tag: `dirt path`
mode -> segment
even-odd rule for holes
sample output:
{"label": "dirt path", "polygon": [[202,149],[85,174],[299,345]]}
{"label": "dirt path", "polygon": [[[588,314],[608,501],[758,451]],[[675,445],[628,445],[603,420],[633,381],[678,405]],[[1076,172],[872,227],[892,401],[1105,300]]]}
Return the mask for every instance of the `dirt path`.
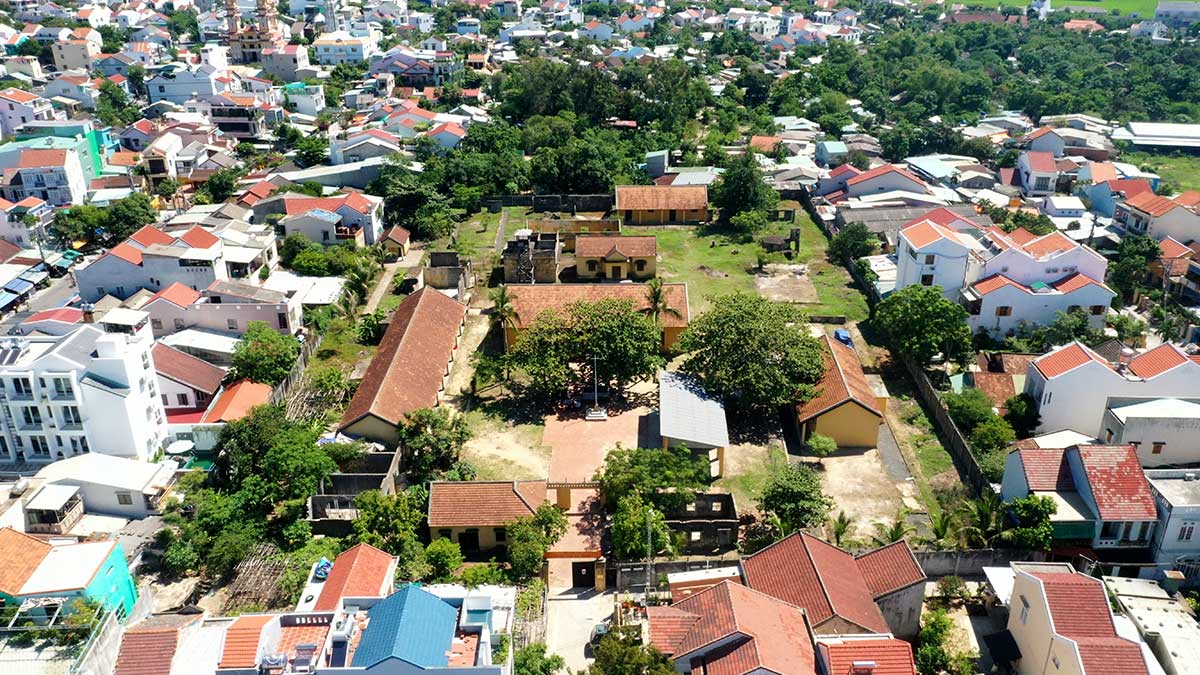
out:
{"label": "dirt path", "polygon": [[903,507],[903,495],[897,483],[890,479],[881,462],[878,449],[865,450],[850,450],[837,453],[822,460],[824,492],[834,501],[830,516],[836,516],[838,512],[844,512],[855,523],[848,537],[861,540],[868,539],[875,532],[874,525],[878,523],[889,524]]}

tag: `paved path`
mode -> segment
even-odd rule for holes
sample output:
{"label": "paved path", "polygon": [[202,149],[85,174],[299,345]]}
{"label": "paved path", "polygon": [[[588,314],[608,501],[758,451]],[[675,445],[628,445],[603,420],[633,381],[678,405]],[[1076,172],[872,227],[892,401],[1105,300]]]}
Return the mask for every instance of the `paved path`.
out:
{"label": "paved path", "polygon": [[497,232],[493,247],[497,254],[501,253],[504,249],[506,243],[505,238],[506,227],[509,213],[507,210],[502,210],[502,214],[498,225]]}
{"label": "paved path", "polygon": [[602,594],[580,588],[564,592],[552,590],[547,603],[546,643],[549,652],[562,656],[570,672],[583,672],[592,662],[591,648],[587,645],[593,625],[613,614],[615,595],[611,590]]}
{"label": "paved path", "polygon": [[379,282],[369,297],[363,311],[364,314],[372,312],[378,307],[385,295],[393,292],[394,280],[395,276],[403,270],[419,265],[424,255],[424,248],[410,247],[409,253],[403,258],[394,262],[384,264],[384,270]]}

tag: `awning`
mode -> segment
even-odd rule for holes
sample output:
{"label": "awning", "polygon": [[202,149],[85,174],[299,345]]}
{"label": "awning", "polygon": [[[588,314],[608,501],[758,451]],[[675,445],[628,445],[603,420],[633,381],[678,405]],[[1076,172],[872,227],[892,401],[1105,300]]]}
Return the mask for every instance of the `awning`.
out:
{"label": "awning", "polygon": [[75,259],[70,259],[64,256],[58,260],[53,263],[53,266],[58,268],[65,269],[69,268],[73,263]]}
{"label": "awning", "polygon": [[19,278],[12,280],[4,286],[4,290],[17,294],[22,294],[33,288],[35,286],[32,282]]}
{"label": "awning", "polygon": [[1011,663],[1021,658],[1021,653],[1017,644],[1010,631],[1006,630],[983,636],[983,642],[987,647],[994,663]]}
{"label": "awning", "polygon": [[4,291],[0,291],[0,309],[5,308],[12,304],[18,297],[16,294]]}
{"label": "awning", "polygon": [[20,275],[18,278],[27,281],[36,285],[37,284],[45,280],[49,277],[49,273],[42,271],[35,271],[31,270]]}

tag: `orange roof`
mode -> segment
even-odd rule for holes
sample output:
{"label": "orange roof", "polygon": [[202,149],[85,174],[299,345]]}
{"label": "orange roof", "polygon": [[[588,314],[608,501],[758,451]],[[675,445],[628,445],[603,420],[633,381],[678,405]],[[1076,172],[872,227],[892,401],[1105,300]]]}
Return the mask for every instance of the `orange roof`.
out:
{"label": "orange roof", "polygon": [[361,543],[339,554],[335,560],[314,607],[313,611],[327,611],[336,609],[342,597],[373,597],[386,594],[391,585],[392,579],[391,567],[393,556],[369,544]]}
{"label": "orange roof", "polygon": [[1051,286],[1062,293],[1069,293],[1088,286],[1098,286],[1102,288],[1109,289],[1106,285],[1081,273],[1077,272],[1052,283]]}
{"label": "orange roof", "polygon": [[545,480],[523,481],[432,482],[429,488],[428,520],[430,528],[451,527],[502,527],[521,517],[532,515],[541,504],[546,501],[547,485]]}
{"label": "orange roof", "polygon": [[1027,134],[1022,139],[1026,141],[1034,140],[1054,131],[1052,127],[1048,126],[1043,126],[1036,130]]}
{"label": "orange roof", "polygon": [[782,141],[782,137],[772,136],[756,135],[751,137],[749,144],[750,147],[761,152],[768,153],[773,152],[778,144]]}
{"label": "orange roof", "polygon": [[[521,329],[533,323],[541,313],[547,310],[563,311],[570,304],[576,302],[596,302],[607,299],[630,300],[638,310],[647,308],[647,287],[640,284],[538,284],[534,285],[509,285],[508,290],[516,315],[516,328]],[[667,297],[669,307],[678,311],[680,316],[665,311],[659,318],[663,326],[669,328],[683,328],[689,324],[690,317],[686,283],[663,283],[663,289]]]}
{"label": "orange roof", "polygon": [[858,356],[853,349],[825,335],[822,339],[825,346],[825,372],[817,386],[817,396],[797,406],[798,421],[803,422],[818,416],[846,402],[853,401],[877,416],[882,416],[877,404],[875,396],[867,382]]}
{"label": "orange roof", "polygon": [[877,637],[872,638],[817,641],[818,648],[831,673],[842,675],[855,673],[856,664],[869,662],[873,664],[870,670],[870,675],[913,675],[917,674],[911,647],[907,642],[894,638]]}
{"label": "orange roof", "polygon": [[1020,245],[1022,249],[1036,257],[1040,257],[1077,248],[1080,245],[1058,230],[1056,230],[1045,235],[1031,239]]}
{"label": "orange roof", "polygon": [[629,235],[590,235],[576,237],[576,256],[585,258],[608,257],[614,253],[628,257],[653,257],[657,255],[657,238],[652,235],[635,236]]}
{"label": "orange roof", "polygon": [[1163,343],[1157,347],[1142,353],[1131,360],[1129,364],[1129,370],[1136,376],[1147,379],[1155,377],[1185,363],[1190,362],[1186,354],[1170,343]]}
{"label": "orange roof", "polygon": [[128,151],[113,152],[107,160],[109,165],[114,166],[131,167],[140,164],[140,157],[139,153]]}
{"label": "orange roof", "polygon": [[270,385],[252,382],[244,379],[233,384],[224,390],[213,403],[202,419],[204,423],[221,422],[228,422],[244,418],[256,406],[268,403],[273,390]]}
{"label": "orange roof", "polygon": [[22,587],[38,567],[52,547],[50,544],[8,527],[0,529],[0,560],[5,561],[0,567],[0,592],[10,596],[18,595]]}
{"label": "orange roof", "polygon": [[140,249],[126,242],[121,242],[110,250],[108,254],[116,257],[135,265],[142,265],[142,253]]}
{"label": "orange roof", "polygon": [[210,248],[219,242],[220,239],[197,224],[178,238],[193,248]]}
{"label": "orange roof", "polygon": [[129,240],[133,241],[144,247],[148,247],[155,244],[170,245],[174,243],[175,238],[160,230],[149,225],[145,225],[129,237]]}
{"label": "orange roof", "polygon": [[200,293],[189,287],[179,282],[176,282],[161,290],[149,299],[146,304],[160,298],[168,301],[180,307],[188,307],[200,297]]}
{"label": "orange roof", "polygon": [[907,239],[913,248],[919,250],[943,238],[953,238],[955,234],[954,230],[930,220],[922,220],[905,225],[901,230],[902,235]]}
{"label": "orange roof", "polygon": [[275,617],[268,614],[262,615],[245,615],[238,618],[226,629],[224,647],[218,667],[223,669],[228,668],[252,668],[257,665],[258,645],[263,627]]}
{"label": "orange roof", "polygon": [[1154,217],[1163,215],[1182,205],[1169,198],[1157,195],[1152,192],[1144,192],[1127,199],[1125,203],[1129,207],[1134,208]]}
{"label": "orange roof", "polygon": [[38,95],[20,89],[12,88],[8,88],[0,91],[0,99],[8,100],[19,103],[29,103],[40,98]]}
{"label": "orange roof", "polygon": [[18,168],[30,168],[63,167],[65,164],[67,156],[67,151],[62,149],[24,149],[20,153]]}
{"label": "orange roof", "polygon": [[1190,190],[1182,193],[1174,198],[1176,203],[1186,207],[1192,207],[1200,205],[1200,192]]}
{"label": "orange roof", "polygon": [[1182,243],[1172,237],[1167,237],[1159,242],[1162,258],[1172,258],[1191,257],[1194,251]]}
{"label": "orange roof", "polygon": [[994,274],[977,281],[969,287],[981,296],[989,294],[1005,287],[1013,287],[1027,293],[1031,292],[1030,288],[1002,274]]}
{"label": "orange roof", "polygon": [[707,186],[616,186],[615,193],[616,210],[620,211],[633,210],[699,210],[706,209],[708,205]]}
{"label": "orange roof", "polygon": [[884,164],[852,177],[847,180],[847,185],[853,185],[871,180],[878,177],[894,173],[902,176],[922,186],[925,185],[923,181],[907,171],[891,164]]}
{"label": "orange roof", "polygon": [[1115,166],[1108,162],[1090,162],[1089,167],[1091,175],[1091,182],[1095,184],[1117,179],[1118,177]]}
{"label": "orange roof", "polygon": [[1066,373],[1090,362],[1097,362],[1109,367],[1105,360],[1089,348],[1078,342],[1074,342],[1044,355],[1033,362],[1036,369],[1047,379],[1053,378]]}

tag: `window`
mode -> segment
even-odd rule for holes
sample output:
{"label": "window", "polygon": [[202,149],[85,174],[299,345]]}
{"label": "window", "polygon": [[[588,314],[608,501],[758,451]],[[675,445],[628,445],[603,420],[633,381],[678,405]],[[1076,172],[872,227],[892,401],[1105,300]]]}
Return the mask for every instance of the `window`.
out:
{"label": "window", "polygon": [[174,321],[174,326],[176,330],[184,330],[184,321],[177,317]]}
{"label": "window", "polygon": [[82,419],[78,407],[74,406],[66,406],[63,408],[62,415],[64,424],[69,425],[82,425]]}
{"label": "window", "polygon": [[30,380],[26,378],[15,378],[13,381],[13,386],[16,396],[32,396],[32,386]]}
{"label": "window", "polygon": [[595,272],[597,263],[593,260],[589,260],[587,263],[587,268],[589,272]]}
{"label": "window", "polygon": [[934,277],[932,274],[926,274],[921,276],[921,284],[924,286],[932,286]]}
{"label": "window", "polygon": [[701,537],[701,531],[692,531],[689,533],[690,537],[690,541],[695,542],[700,541]]}
{"label": "window", "polygon": [[1190,521],[1186,521],[1182,524],[1177,537],[1177,541],[1191,541],[1195,530],[1195,522]]}
{"label": "window", "polygon": [[1020,596],[1021,605],[1020,618],[1020,622],[1024,625],[1027,621],[1030,605],[1027,599],[1024,595]]}
{"label": "window", "polygon": [[1011,316],[1012,312],[1012,306],[998,306],[995,310],[995,316]]}
{"label": "window", "polygon": [[121,505],[132,505],[132,494],[125,492],[116,493],[118,503]]}
{"label": "window", "polygon": [[1072,313],[1082,309],[1080,305],[1071,305],[1067,308],[1068,313]]}
{"label": "window", "polygon": [[1106,305],[1091,305],[1090,308],[1090,315],[1103,315],[1106,310]]}
{"label": "window", "polygon": [[1111,444],[1114,437],[1114,432],[1110,429],[1106,429],[1106,435],[1105,440],[1106,444]]}
{"label": "window", "polygon": [[151,321],[152,329],[157,331],[162,329],[162,321],[159,319],[152,319]]}
{"label": "window", "polygon": [[44,436],[34,436],[30,438],[34,456],[35,455],[49,456],[49,448],[47,440]]}
{"label": "window", "polygon": [[497,544],[502,544],[506,542],[506,529],[502,527],[497,527],[499,528],[494,528],[494,537]]}
{"label": "window", "polygon": [[25,425],[32,426],[40,426],[42,422],[40,411],[38,408],[26,406],[22,408],[22,418]]}
{"label": "window", "polygon": [[1103,524],[1100,537],[1103,539],[1115,539],[1119,536],[1120,532],[1121,523],[1117,522],[1107,522]]}
{"label": "window", "polygon": [[1165,442],[1152,442],[1152,454],[1157,455],[1162,453],[1165,447]]}
{"label": "window", "polygon": [[931,265],[935,264],[935,255],[931,254],[926,254],[924,258],[924,265]]}
{"label": "window", "polygon": [[228,329],[233,330],[237,330],[238,324],[236,319],[227,319],[227,325]]}
{"label": "window", "polygon": [[288,314],[285,312],[278,312],[277,315],[277,319],[278,327],[285,330],[288,326]]}
{"label": "window", "polygon": [[635,267],[638,272],[643,272],[646,266],[646,262],[643,260],[636,260]]}
{"label": "window", "polygon": [[162,393],[161,397],[163,405],[165,406],[169,405],[169,400],[167,395]]}
{"label": "window", "polygon": [[178,393],[177,396],[177,403],[181,406],[185,406],[189,404],[188,394],[184,393]]}

